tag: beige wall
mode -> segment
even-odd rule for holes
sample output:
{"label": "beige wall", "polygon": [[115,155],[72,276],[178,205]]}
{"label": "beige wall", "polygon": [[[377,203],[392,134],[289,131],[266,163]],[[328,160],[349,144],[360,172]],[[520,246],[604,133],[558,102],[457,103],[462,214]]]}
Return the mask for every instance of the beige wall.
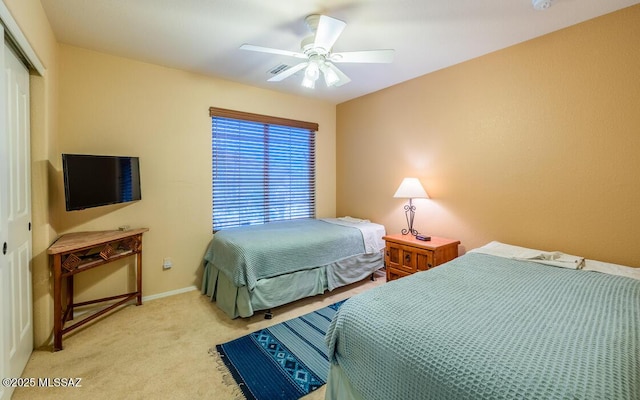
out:
{"label": "beige wall", "polygon": [[[317,138],[317,213],[319,217],[335,216],[335,106],[326,102],[273,92],[178,70],[107,55],[66,45],[60,45],[59,138],[59,152],[52,161],[56,172],[56,192],[52,199],[52,222],[57,232],[117,229],[121,225],[150,228],[144,236],[143,287],[144,297],[200,284],[202,258],[212,234],[211,195],[211,120],[208,107],[213,106],[319,123]],[[65,212],[60,153],[110,154],[140,156],[142,200],[138,202],[70,212]],[[115,272],[107,268],[100,268],[77,275],[76,297],[78,301],[91,297],[113,295],[130,287],[135,281],[126,277],[134,271],[131,259],[128,266],[123,265]],[[163,257],[170,257],[174,265],[171,270],[162,271]]]}
{"label": "beige wall", "polygon": [[391,198],[404,176],[419,177],[432,199],[417,201],[416,229],[430,235],[459,238],[466,251],[492,240],[551,250],[556,249],[597,259],[640,267],[640,251],[637,244],[640,234],[640,82],[637,75],[640,69],[640,4],[567,29],[433,73],[370,95],[337,106],[337,213],[369,218],[384,224],[389,232],[396,232],[405,226],[403,210],[405,200]]}
{"label": "beige wall", "polygon": [[30,82],[31,121],[31,165],[33,258],[32,262],[34,318],[34,338],[36,344],[41,344],[49,338],[53,319],[49,277],[50,273],[48,258],[45,250],[58,235],[50,223],[50,191],[52,174],[50,160],[55,159],[57,151],[57,91],[58,79],[57,56],[58,46],[39,0],[3,0],[9,10],[45,68],[45,76],[39,76],[32,72]]}

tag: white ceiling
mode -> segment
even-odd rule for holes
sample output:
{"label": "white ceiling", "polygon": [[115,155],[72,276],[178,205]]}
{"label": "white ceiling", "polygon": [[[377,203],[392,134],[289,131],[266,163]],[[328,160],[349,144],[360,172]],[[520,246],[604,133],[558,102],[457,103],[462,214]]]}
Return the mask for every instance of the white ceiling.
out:
{"label": "white ceiling", "polygon": [[[536,11],[529,0],[279,0],[41,0],[58,42],[147,62],[204,74],[264,88],[323,99],[337,104],[393,85],[601,15],[639,3],[640,0],[553,0],[551,7],[543,11]],[[238,50],[239,46],[245,43],[294,51],[300,51],[300,41],[310,33],[303,20],[308,14],[324,14],[343,20],[348,24],[334,47],[335,52],[376,49],[395,49],[395,61],[391,64],[340,64],[340,68],[351,78],[351,82],[341,87],[326,88],[321,82],[313,90],[300,87],[301,72],[281,82],[266,82],[272,76],[269,71],[280,64],[295,65],[299,60],[291,57]]]}

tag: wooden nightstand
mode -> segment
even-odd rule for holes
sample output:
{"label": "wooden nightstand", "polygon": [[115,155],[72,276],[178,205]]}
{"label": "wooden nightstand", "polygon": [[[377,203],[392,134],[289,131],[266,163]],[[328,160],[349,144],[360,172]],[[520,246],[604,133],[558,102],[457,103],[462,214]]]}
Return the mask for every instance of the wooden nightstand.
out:
{"label": "wooden nightstand", "polygon": [[458,256],[458,246],[461,241],[436,237],[432,237],[430,241],[421,241],[410,235],[395,234],[384,236],[385,244],[385,260],[387,281],[395,280],[402,277],[407,276],[419,271],[424,271],[454,259]]}

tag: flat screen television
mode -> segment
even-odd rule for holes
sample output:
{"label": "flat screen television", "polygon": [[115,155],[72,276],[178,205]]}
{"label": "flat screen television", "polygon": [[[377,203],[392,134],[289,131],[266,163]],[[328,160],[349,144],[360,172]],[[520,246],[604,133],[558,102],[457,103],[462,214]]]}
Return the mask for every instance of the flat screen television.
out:
{"label": "flat screen television", "polygon": [[139,157],[72,154],[62,154],[64,182],[66,210],[71,211],[107,205],[141,200],[139,161]]}

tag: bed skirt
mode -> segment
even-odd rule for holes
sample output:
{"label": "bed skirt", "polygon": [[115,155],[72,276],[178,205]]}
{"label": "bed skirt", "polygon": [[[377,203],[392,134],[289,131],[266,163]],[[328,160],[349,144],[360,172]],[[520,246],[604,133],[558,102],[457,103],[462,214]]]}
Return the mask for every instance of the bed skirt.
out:
{"label": "bed skirt", "polygon": [[246,286],[236,287],[228,277],[222,273],[211,263],[205,261],[202,286],[202,293],[210,297],[230,318],[249,317],[256,311],[269,309],[307,297],[311,297],[342,286],[359,281],[369,276],[377,270],[383,267],[383,253],[363,254],[345,259],[331,264],[265,279],[258,280],[254,289],[251,293]]}
{"label": "bed skirt", "polygon": [[345,374],[343,369],[337,364],[331,362],[328,376],[325,395],[325,400],[364,400],[361,394],[354,389],[349,380]]}

